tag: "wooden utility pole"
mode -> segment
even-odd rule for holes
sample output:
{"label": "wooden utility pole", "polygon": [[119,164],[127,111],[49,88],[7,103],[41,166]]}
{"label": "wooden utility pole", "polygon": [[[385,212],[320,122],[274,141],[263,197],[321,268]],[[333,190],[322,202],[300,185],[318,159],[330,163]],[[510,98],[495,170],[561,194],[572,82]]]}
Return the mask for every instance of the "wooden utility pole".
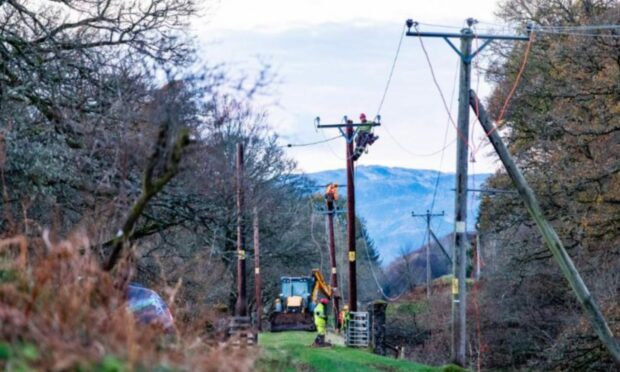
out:
{"label": "wooden utility pole", "polygon": [[411,213],[412,217],[426,217],[427,234],[426,255],[426,264],[427,294],[427,298],[430,298],[431,294],[432,271],[431,270],[431,256],[430,252],[431,244],[431,225],[430,225],[432,217],[440,217],[446,214],[442,211],[441,213],[433,214],[428,210],[423,214],[416,214],[413,212]]}
{"label": "wooden utility pole", "polygon": [[327,205],[328,237],[330,258],[331,271],[330,286],[332,287],[333,293],[332,297],[333,305],[334,319],[337,321],[340,308],[340,295],[338,285],[337,266],[335,248],[334,222],[334,218],[336,206],[335,207],[335,200],[331,205],[331,210],[328,202]]}
{"label": "wooden utility pole", "polygon": [[588,289],[554,229],[545,218],[542,210],[533,191],[528,184],[520,170],[512,159],[509,152],[488,115],[473,91],[470,91],[470,103],[474,110],[478,110],[477,114],[481,124],[488,135],[489,139],[528,210],[529,214],[534,220],[547,246],[558,263],[563,274],[568,281],[598,337],[616,362],[620,367],[620,348],[603,315]]}
{"label": "wooden utility pole", "polygon": [[244,197],[244,192],[243,179],[244,175],[243,168],[244,163],[243,154],[243,144],[239,143],[237,145],[236,173],[237,197],[237,283],[237,299],[235,309],[235,316],[247,316],[246,285],[245,263],[246,259],[245,245],[245,241],[243,225]]}
{"label": "wooden utility pole", "polygon": [[256,322],[258,331],[262,331],[262,307],[261,286],[262,288],[260,269],[260,251],[259,228],[259,219],[258,210],[256,206],[253,209],[253,234],[254,256],[255,290],[256,312]]}
{"label": "wooden utility pole", "polygon": [[356,260],[355,209],[354,169],[353,150],[353,140],[354,136],[352,123],[348,122],[346,128],[346,136],[347,140],[346,151],[347,196],[347,228],[348,250],[349,272],[349,309],[353,312],[357,311],[357,293]]}
{"label": "wooden utility pole", "polygon": [[[354,123],[345,116],[344,123],[338,124],[320,124],[320,117],[315,119],[316,128],[338,128],[346,141],[346,165],[347,187],[347,228],[348,250],[349,274],[349,311],[357,311],[356,252],[356,248],[355,241],[356,237],[355,232],[355,200],[354,177],[353,143],[355,137],[354,128],[362,126],[367,127],[371,127],[380,126],[379,116],[375,122],[358,123]],[[341,130],[344,126],[345,130]]]}
{"label": "wooden utility pole", "polygon": [[[454,324],[452,333],[454,350],[453,355],[454,360],[461,366],[466,366],[466,283],[467,249],[468,244],[466,231],[467,221],[467,197],[468,163],[469,113],[468,94],[471,82],[471,62],[461,59],[459,79],[459,100],[457,126],[458,134],[460,138],[457,142],[457,154],[455,214],[453,279],[458,278],[456,284],[452,286],[453,292],[452,318]],[[461,31],[462,35],[460,50],[462,55],[467,56],[471,55],[472,31],[469,27]]]}
{"label": "wooden utility pole", "polygon": [[[421,32],[417,29],[418,23],[407,19],[406,24],[408,28],[406,35],[420,38],[425,37],[434,37],[443,38],[459,56],[461,60],[459,80],[459,101],[457,125],[457,161],[454,238],[453,261],[452,310],[452,337],[451,348],[453,361],[461,366],[466,366],[466,291],[467,237],[466,233],[467,219],[467,189],[468,167],[469,105],[469,93],[471,82],[471,62],[478,53],[494,40],[529,40],[529,37],[518,36],[474,34],[471,28],[477,21],[470,17],[467,21],[468,26],[459,33]],[[480,47],[472,53],[472,41],[474,37],[484,41]],[[451,38],[458,38],[461,44],[459,49],[452,43]],[[414,27],[415,31],[410,30]]]}

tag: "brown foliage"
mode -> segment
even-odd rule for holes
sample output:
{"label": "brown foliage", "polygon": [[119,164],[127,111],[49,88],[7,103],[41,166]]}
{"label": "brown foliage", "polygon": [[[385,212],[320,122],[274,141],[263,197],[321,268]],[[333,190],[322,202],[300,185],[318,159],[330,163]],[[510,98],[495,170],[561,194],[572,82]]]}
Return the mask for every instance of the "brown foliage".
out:
{"label": "brown foliage", "polygon": [[[129,369],[150,368],[160,365],[166,365],[184,370],[249,370],[254,358],[252,353],[231,350],[224,344],[208,342],[205,325],[210,314],[202,315],[194,313],[194,317],[180,322],[175,336],[164,335],[160,328],[137,324],[132,313],[126,308],[125,293],[132,263],[127,257],[117,266],[113,274],[103,271],[95,258],[90,254],[91,250],[88,239],[83,234],[74,234],[70,239],[53,244],[46,235],[43,240],[29,242],[30,256],[25,265],[23,259],[27,242],[25,238],[20,236],[0,241],[0,272],[2,279],[0,287],[0,339],[13,344],[27,342],[37,346],[41,356],[30,367],[48,370],[63,370],[79,368],[94,368],[105,356],[113,355],[123,361]],[[180,287],[180,283],[176,288],[168,288],[170,305]],[[20,254],[18,260],[12,257],[12,248],[19,248]]]}
{"label": "brown foliage", "polygon": [[[618,113],[620,70],[618,40],[616,31],[599,30],[586,37],[579,35],[539,34],[533,47],[524,78],[507,111],[505,139],[515,159],[538,197],[547,218],[555,228],[615,334],[619,331],[617,302],[619,287],[620,228],[618,195],[620,182],[620,168],[616,157],[620,144],[620,123]],[[499,368],[539,368],[569,370],[605,370],[611,368],[612,362],[584,318],[582,309],[576,304],[575,298],[519,199],[511,195],[489,196],[482,204],[480,221],[482,238],[487,260],[486,276],[488,283],[483,298],[483,336],[491,341],[486,366]],[[520,22],[533,21],[541,26],[618,24],[620,9],[617,1],[592,1],[574,2],[561,0],[545,1],[505,1],[501,15],[507,20]],[[513,79],[523,51],[518,47],[503,55],[504,59],[489,70],[489,77],[498,84],[489,102],[490,110],[497,112]],[[509,182],[503,173],[490,178],[489,187],[509,187]]]}

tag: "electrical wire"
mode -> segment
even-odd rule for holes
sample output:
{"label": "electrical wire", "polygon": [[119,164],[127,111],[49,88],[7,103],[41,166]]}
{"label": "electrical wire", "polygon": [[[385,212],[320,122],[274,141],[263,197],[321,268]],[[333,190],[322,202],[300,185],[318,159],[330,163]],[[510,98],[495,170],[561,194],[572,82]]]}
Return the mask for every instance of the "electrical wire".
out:
{"label": "electrical wire", "polygon": [[[526,47],[521,65],[512,87],[500,111],[500,114],[496,122],[500,124],[497,125],[487,133],[486,132],[484,138],[489,136],[496,130],[501,126],[501,123],[509,103],[517,88],[520,82],[528,60],[532,44],[535,38],[535,34],[536,33],[532,32],[527,44]],[[482,139],[475,149],[471,149],[474,154],[478,152],[482,145]],[[478,114],[476,111],[476,117]]]}
{"label": "electrical wire", "polygon": [[332,141],[341,137],[341,134],[337,136],[318,141],[305,143],[293,144],[289,144],[291,143],[281,147],[286,147],[290,148],[295,147],[302,147],[315,145],[324,143]]}
{"label": "electrical wire", "polygon": [[615,39],[620,38],[620,34],[616,35],[612,34],[604,34],[596,33],[598,34],[588,33],[571,32],[565,31],[559,31],[541,30],[537,30],[538,34],[539,33],[550,35],[562,35],[566,36],[587,37],[594,37],[607,38],[611,38]]}
{"label": "electrical wire", "polygon": [[[532,31],[539,33],[552,34],[567,35],[587,37],[601,37],[620,38],[620,35],[597,34],[591,33],[583,33],[590,31],[604,31],[608,30],[615,31],[620,30],[620,25],[604,24],[599,25],[580,25],[564,26],[542,25],[532,25]],[[478,23],[499,27],[505,30],[518,30],[520,26],[513,26],[507,29],[506,25],[484,22],[480,22]]]}
{"label": "electrical wire", "polygon": [[386,97],[389,89],[395,68],[398,59],[402,44],[405,34],[405,25],[401,32],[401,36],[397,48],[388,77],[384,91],[379,105],[377,111],[377,116],[379,116]]}
{"label": "electrical wire", "polygon": [[[327,138],[323,132],[324,131],[319,131],[325,139],[324,143],[325,142],[329,150],[332,154],[335,157],[340,160],[345,160],[345,158],[339,155],[335,152],[331,146],[330,141],[327,141]],[[343,137],[339,135],[338,137]]]}
{"label": "electrical wire", "polygon": [[535,25],[534,28],[536,31],[549,29],[551,30],[555,29],[562,30],[606,30],[610,29],[615,30],[620,30],[620,25],[604,24],[599,25],[583,25],[567,26]]}
{"label": "electrical wire", "polygon": [[400,294],[394,297],[388,296],[385,292],[376,275],[369,252],[369,247],[366,238],[365,234],[360,234],[365,247],[365,249],[367,260],[367,264],[369,268],[373,278],[378,290],[385,299],[391,302],[397,301],[401,297],[407,292],[405,291],[401,292]]}
{"label": "electrical wire", "polygon": [[[430,212],[433,213],[435,203],[439,184],[441,175],[441,171],[445,155],[445,151],[442,151],[442,154],[440,160],[439,168],[437,172],[434,188],[432,201],[431,203]],[[451,112],[453,106],[456,89],[457,82],[458,78],[458,73],[460,64],[459,60],[456,65],[453,84],[450,101],[449,108]],[[450,119],[449,117],[446,122],[446,128],[444,134],[444,145],[446,142],[449,131]],[[456,140],[455,138],[450,144],[454,143]],[[443,150],[445,150],[445,145]]]}
{"label": "electrical wire", "polygon": [[465,144],[473,150],[473,147],[469,141],[458,128],[453,118],[442,90],[437,80],[432,63],[421,36],[419,36],[420,45],[423,51],[430,70],[433,81],[440,95],[444,108],[448,115],[450,122],[453,126],[457,132],[457,134]]}
{"label": "electrical wire", "polygon": [[[472,62],[473,68],[476,73],[476,92],[479,92],[480,82],[479,59],[479,52],[474,58]],[[479,120],[476,114],[473,119],[473,122],[470,126],[470,142],[475,144],[475,132],[476,124]],[[479,39],[478,37],[479,33],[475,24],[472,28],[474,34],[474,38],[475,50],[479,50]],[[470,161],[475,163],[475,152],[470,152]],[[475,112],[479,112],[479,103],[476,99]]]}
{"label": "electrical wire", "polygon": [[[405,34],[405,27],[403,27],[401,34],[392,64],[381,100],[378,106],[377,112],[377,116],[379,116],[388,93],[399,56],[402,44]],[[387,126],[383,125],[382,127],[395,144],[402,150],[412,156],[417,157],[428,157],[433,156],[443,151],[453,143],[447,144],[446,146],[445,142],[443,147],[439,149],[429,153],[416,153],[411,151],[399,142],[394,135],[390,131]]]}

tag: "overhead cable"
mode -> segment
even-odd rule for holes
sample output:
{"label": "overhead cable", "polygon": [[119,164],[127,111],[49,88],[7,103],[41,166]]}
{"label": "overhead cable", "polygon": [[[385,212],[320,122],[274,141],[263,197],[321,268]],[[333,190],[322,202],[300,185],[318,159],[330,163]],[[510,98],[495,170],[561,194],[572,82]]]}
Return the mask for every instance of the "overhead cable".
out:
{"label": "overhead cable", "polygon": [[401,47],[405,34],[405,26],[402,27],[401,35],[393,61],[388,78],[382,97],[379,105],[377,111],[377,116],[379,116],[387,94],[389,89],[392,78],[395,68],[399,55]]}
{"label": "overhead cable", "polygon": [[337,136],[318,141],[306,143],[292,144],[290,144],[290,143],[282,147],[290,147],[288,148],[297,147],[302,147],[315,145],[332,141],[341,137],[340,135]]}

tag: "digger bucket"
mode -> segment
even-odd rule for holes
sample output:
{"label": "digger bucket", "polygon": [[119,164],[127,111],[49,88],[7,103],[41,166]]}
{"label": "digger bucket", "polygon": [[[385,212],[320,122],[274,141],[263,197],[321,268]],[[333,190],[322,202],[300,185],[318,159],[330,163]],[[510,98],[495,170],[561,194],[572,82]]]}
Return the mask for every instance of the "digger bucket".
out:
{"label": "digger bucket", "polygon": [[303,313],[286,313],[280,312],[278,313],[272,313],[270,318],[271,328],[271,332],[292,331],[309,331],[313,332],[316,331],[316,327],[314,323],[313,315],[307,312]]}

